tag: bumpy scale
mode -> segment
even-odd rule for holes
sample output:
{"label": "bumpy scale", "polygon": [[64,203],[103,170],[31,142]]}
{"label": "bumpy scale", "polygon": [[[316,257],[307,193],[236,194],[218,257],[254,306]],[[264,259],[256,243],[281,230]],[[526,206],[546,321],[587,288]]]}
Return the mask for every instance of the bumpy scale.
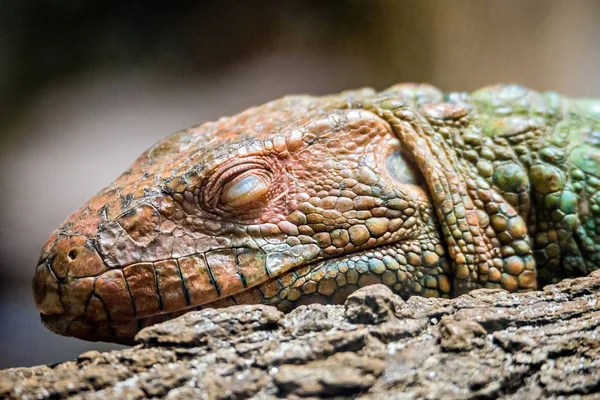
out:
{"label": "bumpy scale", "polygon": [[492,86],[471,93],[443,93],[429,85],[400,84],[380,93],[367,89],[323,97],[293,96],[277,100],[233,116],[176,133],[148,150],[117,180],[94,197],[57,229],[44,246],[34,280],[35,299],[45,325],[57,333],[86,339],[129,343],[139,329],[195,308],[266,302],[284,310],[310,302],[339,303],[358,287],[381,282],[402,296],[450,297],[477,288],[503,288],[511,292],[529,290],[564,277],[582,275],[600,267],[600,120],[591,112],[597,103],[572,102],[553,93],[542,94],[517,86]]}

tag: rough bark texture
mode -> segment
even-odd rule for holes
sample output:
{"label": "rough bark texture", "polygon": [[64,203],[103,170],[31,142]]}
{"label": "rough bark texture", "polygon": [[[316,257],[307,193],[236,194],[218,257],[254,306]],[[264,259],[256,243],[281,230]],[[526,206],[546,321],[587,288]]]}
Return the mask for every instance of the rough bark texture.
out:
{"label": "rough bark texture", "polygon": [[351,295],[343,306],[327,305],[303,306],[286,315],[266,305],[235,306],[220,310],[206,309],[142,330],[136,337],[138,345],[129,349],[104,353],[94,351],[82,354],[77,360],[54,365],[0,371],[0,397],[17,398],[185,398],[196,399],[329,397],[348,398],[472,398],[598,398],[600,394],[600,270],[587,277],[565,281],[536,292],[513,294],[500,290],[478,290],[451,300],[414,297],[405,302],[383,285],[367,286]]}

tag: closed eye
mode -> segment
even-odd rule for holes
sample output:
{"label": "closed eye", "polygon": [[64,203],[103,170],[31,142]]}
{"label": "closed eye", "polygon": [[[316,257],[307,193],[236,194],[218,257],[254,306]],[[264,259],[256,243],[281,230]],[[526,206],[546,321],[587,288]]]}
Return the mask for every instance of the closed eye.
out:
{"label": "closed eye", "polygon": [[243,222],[256,221],[262,217],[264,209],[271,204],[281,190],[287,187],[286,175],[280,163],[276,158],[254,155],[243,157],[235,157],[220,163],[205,179],[198,194],[199,206],[209,213],[220,216],[225,219]]}
{"label": "closed eye", "polygon": [[265,174],[261,174],[258,170],[251,170],[244,174],[238,176],[226,183],[223,187],[219,200],[220,205],[233,208],[241,208],[254,205],[262,202],[265,198],[269,190],[269,179]]}

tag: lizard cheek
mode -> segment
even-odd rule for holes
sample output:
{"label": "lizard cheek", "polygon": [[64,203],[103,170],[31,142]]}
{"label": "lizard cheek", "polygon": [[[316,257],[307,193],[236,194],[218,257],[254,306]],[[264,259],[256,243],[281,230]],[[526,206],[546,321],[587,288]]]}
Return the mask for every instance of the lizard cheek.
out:
{"label": "lizard cheek", "polygon": [[265,178],[257,175],[247,175],[236,178],[225,184],[222,190],[219,201],[221,205],[228,207],[243,207],[255,204],[262,201],[266,196],[269,190],[269,185]]}

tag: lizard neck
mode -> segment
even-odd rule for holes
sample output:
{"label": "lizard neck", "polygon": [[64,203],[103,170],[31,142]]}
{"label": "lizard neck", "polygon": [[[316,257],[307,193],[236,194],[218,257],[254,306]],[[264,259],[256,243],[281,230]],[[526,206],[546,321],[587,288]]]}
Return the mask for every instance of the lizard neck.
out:
{"label": "lizard neck", "polygon": [[[493,213],[497,211],[486,209],[486,199],[499,198],[527,223],[527,238],[535,261],[539,286],[558,281],[565,277],[582,276],[600,267],[600,117],[600,99],[569,100],[554,93],[541,94],[517,87],[485,88],[469,96],[448,94],[445,100],[469,108],[469,119],[461,125],[452,120],[430,121],[444,143],[446,151],[453,160],[454,167],[461,175],[465,185],[474,188],[468,192],[478,208]],[[502,229],[504,219],[490,216],[491,227]],[[516,250],[512,244],[500,246],[502,253],[508,255]]]}
{"label": "lizard neck", "polygon": [[[527,223],[540,286],[558,281],[565,277],[582,276],[600,267],[597,227],[600,215],[593,210],[600,209],[600,197],[596,196],[600,187],[600,150],[597,136],[600,131],[598,120],[590,111],[598,109],[599,101],[587,100],[583,109],[580,102],[560,99],[552,113],[538,116],[527,115],[531,125],[520,134],[511,136],[513,155],[513,161],[494,168],[494,183],[508,201],[516,207]],[[515,204],[515,195],[520,200]],[[545,95],[547,100],[553,95]]]}

